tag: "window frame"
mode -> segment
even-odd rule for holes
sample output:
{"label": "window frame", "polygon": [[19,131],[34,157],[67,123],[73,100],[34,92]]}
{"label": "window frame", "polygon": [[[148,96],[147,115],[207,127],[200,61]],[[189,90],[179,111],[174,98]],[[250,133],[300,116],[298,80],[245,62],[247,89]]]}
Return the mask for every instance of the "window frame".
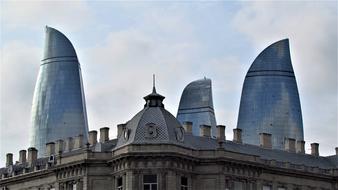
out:
{"label": "window frame", "polygon": [[[116,190],[123,190],[123,178],[124,177],[120,176],[116,178]],[[119,180],[121,183],[121,185],[119,185]]]}
{"label": "window frame", "polygon": [[[143,188],[142,189],[144,190],[146,185],[149,185],[149,190],[154,190],[153,187],[153,185],[156,185],[156,190],[158,189],[158,178],[157,174],[144,174],[143,177],[143,182],[142,180],[143,184]],[[155,182],[145,182],[145,176],[155,176],[156,178]]]}
{"label": "window frame", "polygon": [[[189,186],[189,181],[188,177],[184,176],[181,176],[180,187],[181,190],[188,190]],[[185,177],[186,183],[187,184],[183,184],[183,180]]]}

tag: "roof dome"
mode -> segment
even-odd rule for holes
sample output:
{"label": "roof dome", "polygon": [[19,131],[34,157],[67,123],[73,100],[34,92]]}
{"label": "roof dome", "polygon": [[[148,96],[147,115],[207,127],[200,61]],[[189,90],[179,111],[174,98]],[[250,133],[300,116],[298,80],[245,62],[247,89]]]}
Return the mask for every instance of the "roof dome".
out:
{"label": "roof dome", "polygon": [[125,124],[123,131],[119,137],[118,135],[118,141],[115,149],[116,149],[129,144],[174,144],[183,145],[184,141],[184,130],[177,119],[170,113],[164,109],[164,106],[162,102],[165,97],[161,96],[162,95],[156,93],[155,86],[152,93],[145,97],[146,103],[143,110],[138,113],[129,121]]}

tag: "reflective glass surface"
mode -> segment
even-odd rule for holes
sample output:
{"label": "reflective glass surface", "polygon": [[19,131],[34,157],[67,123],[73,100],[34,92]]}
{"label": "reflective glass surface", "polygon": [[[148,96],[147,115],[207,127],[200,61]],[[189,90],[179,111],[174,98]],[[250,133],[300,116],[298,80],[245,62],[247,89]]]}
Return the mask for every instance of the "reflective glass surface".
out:
{"label": "reflective glass surface", "polygon": [[184,90],[182,94],[177,115],[177,119],[179,120],[182,125],[184,121],[189,121],[193,123],[192,131],[193,135],[198,136],[200,135],[200,125],[211,125],[212,136],[216,136],[216,121],[214,113],[212,94],[212,87],[210,79],[205,78],[200,80],[194,81],[187,85]]}
{"label": "reflective glass surface", "polygon": [[242,129],[242,137],[244,143],[259,145],[259,133],[268,133],[272,134],[272,147],[276,149],[284,149],[284,138],[286,137],[298,140],[303,140],[303,128],[301,108],[296,81],[291,62],[289,50],[289,43],[287,39],[273,44],[264,50],[255,60],[249,70],[246,76],[243,87],[238,120],[238,128]]}
{"label": "reflective glass surface", "polygon": [[30,142],[32,146],[38,149],[39,156],[44,156],[45,152],[45,143],[76,136],[80,134],[84,135],[86,140],[88,129],[84,94],[82,85],[81,70],[74,48],[68,39],[60,32],[52,28],[47,27],[46,32],[46,36],[44,58],[41,64],[35,89],[31,114],[32,126]]}

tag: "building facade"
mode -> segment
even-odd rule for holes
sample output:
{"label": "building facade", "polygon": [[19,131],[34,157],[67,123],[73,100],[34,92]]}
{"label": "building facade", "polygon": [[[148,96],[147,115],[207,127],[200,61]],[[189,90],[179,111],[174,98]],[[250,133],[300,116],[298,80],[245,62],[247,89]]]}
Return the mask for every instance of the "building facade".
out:
{"label": "building facade", "polygon": [[291,61],[288,38],[277,42],[271,45],[261,52],[252,64],[245,78],[242,91],[237,128],[243,130],[243,142],[250,144],[259,145],[259,133],[266,133],[272,134],[272,147],[276,149],[284,149],[285,138],[292,138],[298,141],[304,140],[303,133],[303,127],[301,107],[299,97],[297,85]]}
{"label": "building facade", "polygon": [[303,141],[299,143],[292,139],[288,139],[284,150],[271,149],[271,135],[265,133],[262,139],[261,146],[243,144],[240,129],[234,129],[234,141],[225,140],[225,126],[217,125],[216,138],[211,138],[211,126],[204,125],[199,136],[193,135],[191,121],[182,126],[176,118],[164,109],[163,97],[154,90],[151,94],[145,97],[146,103],[143,110],[138,113],[128,122],[117,126],[118,135],[117,139],[109,139],[109,127],[101,128],[99,142],[97,138],[98,134],[96,130],[89,132],[89,143],[83,146],[83,135],[63,140],[62,139],[46,144],[47,157],[38,158],[36,148],[28,148],[28,158],[26,158],[26,150],[20,151],[19,162],[13,163],[13,154],[7,154],[6,168],[0,168],[0,189],[5,190],[104,190],[110,189],[121,190],[242,190],[333,190],[338,189],[338,147],[335,155],[324,157],[318,155],[318,144],[312,143],[312,154],[305,154]]}
{"label": "building facade", "polygon": [[39,149],[39,156],[44,156],[45,152],[45,144],[52,141],[62,138],[74,136],[82,133],[87,139],[88,128],[84,93],[83,89],[80,65],[74,48],[70,41],[62,33],[51,27],[46,27],[46,33],[44,53],[43,59],[41,63],[34,94],[31,115],[32,126],[31,127],[30,140],[31,146]]}
{"label": "building facade", "polygon": [[180,101],[177,116],[177,118],[182,125],[186,121],[192,122],[192,131],[194,135],[199,135],[201,125],[207,125],[211,126],[211,132],[213,137],[217,136],[216,135],[216,121],[213,103],[212,90],[212,83],[210,79],[205,78],[203,79],[197,80],[190,83],[184,88]]}

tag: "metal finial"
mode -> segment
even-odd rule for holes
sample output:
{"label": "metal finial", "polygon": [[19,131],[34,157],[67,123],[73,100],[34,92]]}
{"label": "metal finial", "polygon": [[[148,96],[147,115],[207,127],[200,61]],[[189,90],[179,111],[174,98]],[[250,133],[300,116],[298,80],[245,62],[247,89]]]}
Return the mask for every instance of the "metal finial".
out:
{"label": "metal finial", "polygon": [[153,74],[153,87],[155,87],[155,74]]}
{"label": "metal finial", "polygon": [[153,93],[156,93],[155,82],[155,74],[153,74]]}

